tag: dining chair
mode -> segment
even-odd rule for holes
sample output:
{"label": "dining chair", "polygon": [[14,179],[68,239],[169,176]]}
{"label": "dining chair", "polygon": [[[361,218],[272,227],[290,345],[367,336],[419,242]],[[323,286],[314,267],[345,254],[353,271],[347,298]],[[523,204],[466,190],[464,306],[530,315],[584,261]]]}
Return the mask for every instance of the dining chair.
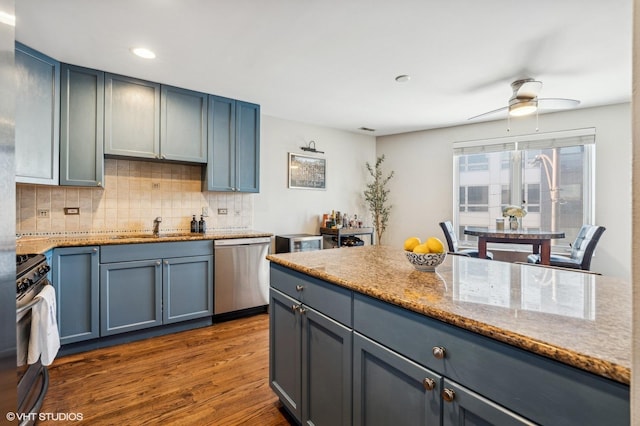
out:
{"label": "dining chair", "polygon": [[[594,250],[601,236],[606,229],[602,226],[584,224],[581,228],[575,240],[571,245],[572,250],[570,256],[556,255],[552,254],[550,257],[550,266],[554,266],[589,271]],[[540,262],[540,254],[532,254],[527,257],[527,262],[536,264]]]}
{"label": "dining chair", "polygon": [[[449,253],[468,256],[469,257],[478,257],[478,249],[459,249],[458,244],[458,240],[452,224],[450,221],[439,222],[439,224],[444,233],[448,246]],[[486,259],[493,260],[493,255],[491,252],[487,251],[486,255]]]}

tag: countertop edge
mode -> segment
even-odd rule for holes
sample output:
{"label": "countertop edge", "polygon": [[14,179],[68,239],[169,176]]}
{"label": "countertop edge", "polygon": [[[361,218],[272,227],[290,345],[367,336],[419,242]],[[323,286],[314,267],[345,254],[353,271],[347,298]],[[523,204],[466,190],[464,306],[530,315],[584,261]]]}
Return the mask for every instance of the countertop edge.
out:
{"label": "countertop edge", "polygon": [[182,233],[162,235],[155,237],[121,234],[116,233],[110,234],[101,234],[81,236],[55,236],[33,237],[22,237],[16,241],[16,254],[27,254],[42,253],[56,248],[67,247],[75,247],[99,245],[101,246],[108,245],[135,244],[158,243],[184,241],[195,241],[244,238],[273,237],[273,233],[259,231],[247,230],[245,231],[220,231],[203,234],[192,234]]}
{"label": "countertop edge", "polygon": [[559,347],[501,328],[448,312],[427,307],[419,309],[415,306],[403,302],[383,293],[373,292],[368,288],[359,286],[316,269],[306,267],[269,254],[267,260],[305,274],[360,293],[411,311],[507,344],[524,350],[562,363],[626,385],[630,385],[630,369],[615,363],[597,358]]}

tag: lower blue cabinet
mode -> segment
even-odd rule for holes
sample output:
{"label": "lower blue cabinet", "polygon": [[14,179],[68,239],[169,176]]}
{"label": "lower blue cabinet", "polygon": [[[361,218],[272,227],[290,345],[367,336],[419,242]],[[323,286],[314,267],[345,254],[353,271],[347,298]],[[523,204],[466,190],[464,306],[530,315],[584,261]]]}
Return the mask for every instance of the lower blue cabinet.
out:
{"label": "lower blue cabinet", "polygon": [[211,241],[160,243],[136,245],[106,246],[102,248],[102,262],[100,266],[100,335],[105,336],[204,317],[213,316],[213,246]]}
{"label": "lower blue cabinet", "polygon": [[143,260],[139,261],[123,262],[100,265],[100,291],[101,335],[104,336],[142,329],[162,324],[162,273],[161,260]]}
{"label": "lower blue cabinet", "polygon": [[353,424],[366,426],[407,425],[440,425],[442,377],[420,365],[357,333],[354,333],[353,394]]}
{"label": "lower blue cabinet", "polygon": [[288,296],[276,290],[270,289],[270,385],[289,412],[300,422],[305,425],[351,425],[352,411],[351,395],[352,391],[352,336],[351,329]]}
{"label": "lower blue cabinet", "polygon": [[99,248],[95,246],[86,246],[82,247],[55,248],[50,262],[51,268],[52,283],[56,291],[57,305],[57,319],[61,344],[73,343],[99,337]]}

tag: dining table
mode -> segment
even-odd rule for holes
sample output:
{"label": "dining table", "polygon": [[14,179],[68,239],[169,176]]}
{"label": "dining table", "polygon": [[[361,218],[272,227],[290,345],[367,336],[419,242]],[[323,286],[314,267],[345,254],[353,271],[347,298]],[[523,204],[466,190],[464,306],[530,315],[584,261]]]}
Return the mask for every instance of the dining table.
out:
{"label": "dining table", "polygon": [[540,264],[545,265],[549,265],[551,252],[551,240],[565,238],[565,233],[561,231],[537,230],[522,229],[514,230],[504,230],[490,229],[478,227],[465,227],[464,234],[478,237],[478,257],[483,260],[486,256],[487,248],[487,243],[520,244],[525,244],[532,245],[532,253],[540,255]]}

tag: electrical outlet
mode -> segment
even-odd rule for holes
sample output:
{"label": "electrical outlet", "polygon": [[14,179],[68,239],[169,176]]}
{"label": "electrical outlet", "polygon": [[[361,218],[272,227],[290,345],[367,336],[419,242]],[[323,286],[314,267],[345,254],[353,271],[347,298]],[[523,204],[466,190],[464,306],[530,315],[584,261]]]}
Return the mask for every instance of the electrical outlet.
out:
{"label": "electrical outlet", "polygon": [[218,208],[218,215],[227,215],[228,213],[228,209],[226,208]]}
{"label": "electrical outlet", "polygon": [[209,211],[208,206],[203,206],[202,209],[202,214],[201,212],[202,216],[208,217],[207,216],[209,215]]}
{"label": "electrical outlet", "polygon": [[155,190],[159,190],[160,188],[160,183],[152,183],[152,189]]}
{"label": "electrical outlet", "polygon": [[50,215],[50,210],[48,209],[38,209],[37,212],[37,217],[42,218],[48,218]]}

